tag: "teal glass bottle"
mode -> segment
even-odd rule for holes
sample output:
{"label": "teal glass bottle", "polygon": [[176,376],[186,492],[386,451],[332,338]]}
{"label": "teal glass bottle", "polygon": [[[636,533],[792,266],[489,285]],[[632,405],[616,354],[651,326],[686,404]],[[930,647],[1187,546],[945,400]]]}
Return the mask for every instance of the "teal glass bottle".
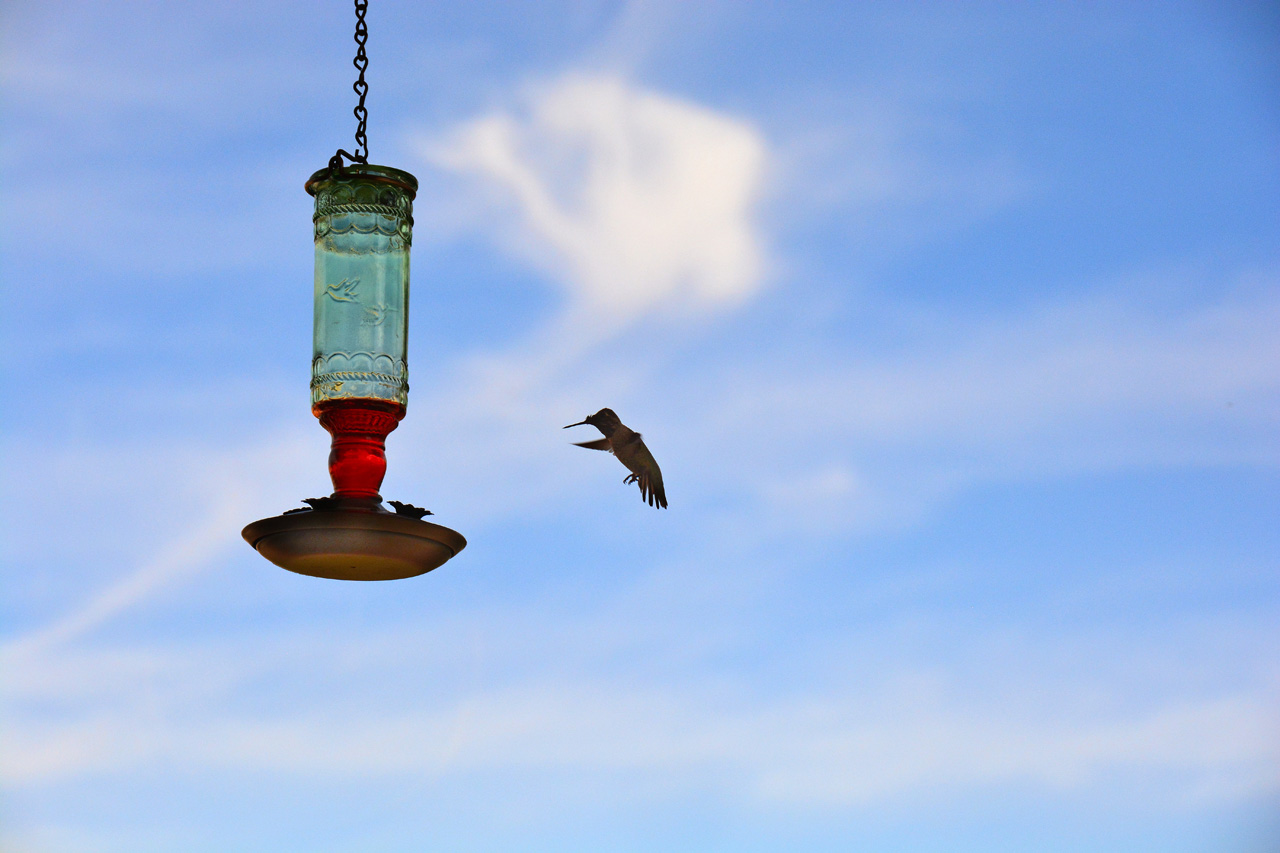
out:
{"label": "teal glass bottle", "polygon": [[385,439],[405,415],[408,395],[407,342],[409,295],[409,257],[412,235],[412,205],[418,182],[407,172],[384,166],[353,164],[339,170],[324,169],[312,176],[305,188],[315,197],[314,229],[315,251],[313,349],[311,388],[312,411],[332,437],[329,467],[335,497],[380,500],[379,490],[386,470]]}
{"label": "teal glass bottle", "polygon": [[315,197],[314,228],[315,258],[313,347],[311,401],[316,414],[338,402],[355,400],[380,401],[403,418],[408,395],[407,342],[409,295],[409,261],[412,232],[412,203],[417,191],[417,180],[407,172],[385,166],[352,164],[337,172],[321,170],[308,179],[306,190]]}

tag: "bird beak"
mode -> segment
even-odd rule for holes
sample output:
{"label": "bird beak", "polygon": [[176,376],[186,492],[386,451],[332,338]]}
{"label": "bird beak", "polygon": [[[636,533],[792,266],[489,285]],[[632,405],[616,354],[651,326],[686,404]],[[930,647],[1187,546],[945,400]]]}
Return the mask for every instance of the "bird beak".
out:
{"label": "bird beak", "polygon": [[568,425],[561,428],[569,428],[580,425],[588,425],[590,421],[584,420],[584,421]]}

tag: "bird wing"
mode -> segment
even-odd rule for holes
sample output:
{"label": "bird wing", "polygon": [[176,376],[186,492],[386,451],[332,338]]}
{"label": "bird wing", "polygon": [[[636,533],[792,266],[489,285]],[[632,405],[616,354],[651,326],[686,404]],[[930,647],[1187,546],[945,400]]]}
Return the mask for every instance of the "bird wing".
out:
{"label": "bird wing", "polygon": [[576,446],[582,447],[595,450],[611,451],[611,447],[607,438],[603,438],[597,440],[579,443],[575,443]]}
{"label": "bird wing", "polygon": [[642,441],[636,441],[636,446],[633,451],[631,463],[626,465],[637,477],[642,496],[650,505],[667,509],[667,501],[660,469],[656,461]]}

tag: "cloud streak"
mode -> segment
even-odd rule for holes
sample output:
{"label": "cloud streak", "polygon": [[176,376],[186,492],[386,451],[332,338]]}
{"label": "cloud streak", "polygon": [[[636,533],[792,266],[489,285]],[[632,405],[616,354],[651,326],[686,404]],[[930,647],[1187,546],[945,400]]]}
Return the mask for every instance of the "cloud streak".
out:
{"label": "cloud streak", "polygon": [[[640,773],[656,791],[709,788],[732,793],[744,808],[756,803],[836,810],[928,794],[946,799],[979,786],[1032,785],[1049,791],[1085,788],[1121,779],[1162,779],[1159,795],[1166,809],[1275,790],[1274,714],[1262,690],[1170,697],[1133,708],[1090,709],[1070,697],[1097,690],[1100,684],[1017,678],[982,697],[966,695],[958,685],[908,671],[861,675],[859,690],[812,689],[799,696],[761,700],[751,690],[670,677],[659,683],[581,674],[527,681],[491,677],[468,687],[447,674],[465,666],[503,667],[502,656],[522,651],[511,636],[478,661],[430,632],[398,631],[365,637],[356,648],[318,637],[254,640],[252,656],[230,647],[81,652],[46,667],[20,666],[13,671],[14,698],[65,709],[56,724],[35,714],[10,714],[4,773],[5,785],[49,784],[90,775],[113,777],[166,763],[239,773],[264,771],[336,780],[455,774],[541,774],[570,768],[579,774]],[[296,670],[301,660],[361,661],[360,698],[331,694],[282,711],[241,714],[230,709],[248,687]],[[429,673],[431,688],[409,705],[386,694],[389,686],[414,682],[413,673]],[[567,649],[600,635],[592,618],[542,645]],[[475,625],[450,624],[447,633],[493,631],[488,617]],[[297,693],[285,676],[285,694]],[[100,674],[113,672],[109,688]]]}
{"label": "cloud streak", "polygon": [[195,527],[163,549],[144,564],[98,593],[87,602],[46,626],[19,637],[0,647],[0,658],[7,659],[44,652],[52,646],[76,640],[116,616],[151,597],[158,591],[222,558],[231,542],[228,534],[244,517],[244,503],[231,496],[223,496]]}
{"label": "cloud streak", "polygon": [[[60,463],[54,454],[34,455],[44,463],[18,469],[28,482],[56,482],[56,504],[103,507],[97,512],[79,517],[69,536],[62,525],[63,539],[50,543],[50,517],[63,520],[58,510],[28,502],[15,517],[38,532],[36,536],[15,535],[14,551],[19,554],[57,547],[65,566],[95,566],[88,585],[103,584],[86,599],[69,606],[63,614],[0,643],[0,658],[7,662],[45,659],[163,592],[224,560],[231,549],[247,547],[237,532],[258,514],[279,512],[298,502],[289,492],[302,492],[307,468],[315,466],[323,470],[323,461],[305,458],[306,443],[292,436],[275,434],[258,443],[211,452],[207,447],[147,448],[101,446]],[[129,528],[135,539],[123,553],[103,548],[103,543],[119,537],[119,527]],[[156,489],[165,489],[164,477],[174,471],[185,472],[179,484],[167,485],[168,501],[156,501]],[[160,528],[158,547],[137,531]],[[105,558],[117,564],[103,572],[97,565]],[[130,553],[151,554],[130,560]]]}

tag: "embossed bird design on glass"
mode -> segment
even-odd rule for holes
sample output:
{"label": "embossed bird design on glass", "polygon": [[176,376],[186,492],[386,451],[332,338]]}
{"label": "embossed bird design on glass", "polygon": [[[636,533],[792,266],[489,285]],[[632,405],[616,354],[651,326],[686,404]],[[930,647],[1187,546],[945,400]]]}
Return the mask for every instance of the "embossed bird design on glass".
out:
{"label": "embossed bird design on glass", "polygon": [[325,286],[324,294],[337,302],[350,302],[359,301],[355,291],[359,284],[360,279],[347,279],[343,278],[340,282],[329,284]]}

